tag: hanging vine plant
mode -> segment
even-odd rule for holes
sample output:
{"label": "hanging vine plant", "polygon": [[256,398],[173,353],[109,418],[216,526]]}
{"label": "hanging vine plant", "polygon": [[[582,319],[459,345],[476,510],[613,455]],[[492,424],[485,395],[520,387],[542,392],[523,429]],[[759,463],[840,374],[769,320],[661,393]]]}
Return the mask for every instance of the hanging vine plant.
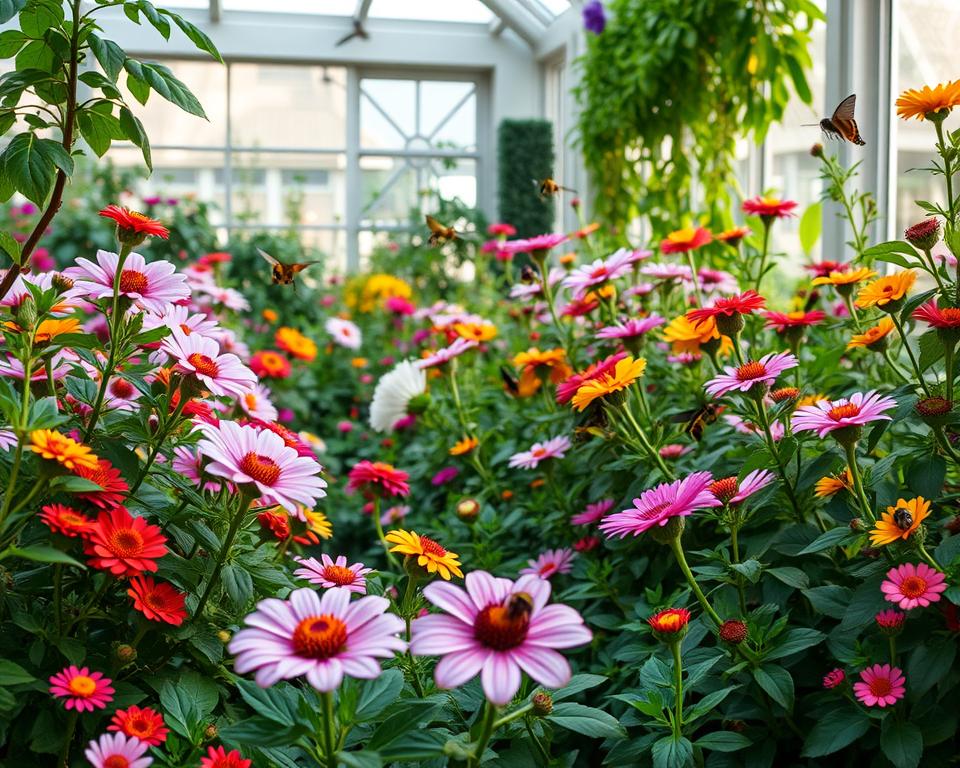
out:
{"label": "hanging vine plant", "polygon": [[760,142],[771,124],[781,119],[792,89],[806,103],[813,101],[805,73],[812,65],[809,49],[813,24],[826,18],[812,0],[609,0],[607,25],[600,35],[590,36],[586,53],[581,57],[582,79],[575,92],[581,108],[579,127],[581,148],[594,185],[596,215],[617,233],[639,216],[649,219],[655,237],[678,227],[680,219],[690,210],[693,178],[697,178],[701,209],[714,227],[729,223],[736,140],[747,135]]}

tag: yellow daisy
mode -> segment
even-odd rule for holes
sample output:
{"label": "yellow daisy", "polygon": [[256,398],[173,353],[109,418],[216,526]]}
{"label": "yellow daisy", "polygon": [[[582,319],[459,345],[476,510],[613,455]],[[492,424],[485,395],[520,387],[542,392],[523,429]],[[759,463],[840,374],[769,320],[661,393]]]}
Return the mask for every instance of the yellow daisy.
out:
{"label": "yellow daisy", "polygon": [[98,469],[98,458],[89,447],[53,430],[41,429],[30,432],[30,449],[45,459],[56,461],[71,471],[77,468],[92,470]]}
{"label": "yellow daisy", "polygon": [[604,375],[587,381],[579,387],[571,402],[577,410],[582,411],[595,400],[625,389],[643,375],[646,365],[646,359],[628,356],[617,362],[613,373]]}
{"label": "yellow daisy", "polygon": [[454,553],[448,551],[435,541],[425,536],[419,535],[412,531],[397,529],[387,533],[385,537],[387,541],[396,545],[390,551],[416,558],[416,562],[430,574],[437,573],[445,580],[449,581],[452,575],[462,578],[463,574],[460,568],[459,556]]}
{"label": "yellow daisy", "polygon": [[883,546],[899,540],[907,540],[920,526],[929,515],[930,502],[920,497],[909,500],[898,499],[896,506],[889,506],[870,533],[871,543],[875,546]]}

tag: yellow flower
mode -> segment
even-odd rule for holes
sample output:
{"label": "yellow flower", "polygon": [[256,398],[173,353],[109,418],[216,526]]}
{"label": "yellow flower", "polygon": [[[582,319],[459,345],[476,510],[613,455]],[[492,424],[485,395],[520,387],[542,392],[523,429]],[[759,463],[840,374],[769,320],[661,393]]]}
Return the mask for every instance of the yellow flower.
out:
{"label": "yellow flower", "polygon": [[895,327],[893,321],[888,315],[881,319],[877,325],[868,329],[862,333],[853,335],[847,345],[847,349],[862,347],[871,349],[885,338]]}
{"label": "yellow flower", "polygon": [[817,481],[815,488],[815,495],[820,498],[830,497],[843,490],[852,490],[853,486],[853,481],[849,468],[845,468],[844,471],[834,476],[826,476]]}
{"label": "yellow flower", "polygon": [[92,470],[98,469],[98,458],[89,447],[61,434],[54,430],[42,429],[31,432],[30,437],[30,449],[45,459],[56,461],[71,471],[77,468]]}
{"label": "yellow flower", "polygon": [[899,540],[907,540],[911,534],[919,528],[922,523],[929,515],[930,502],[925,500],[921,496],[910,500],[898,499],[896,506],[889,506],[870,533],[871,543],[875,546],[883,546]]}
{"label": "yellow flower", "polygon": [[944,84],[939,84],[932,89],[925,85],[920,90],[909,89],[900,94],[896,102],[897,113],[900,118],[905,120],[913,117],[922,120],[943,110],[949,110],[960,103],[960,80],[955,80]]}
{"label": "yellow flower", "polygon": [[425,536],[419,535],[412,531],[397,529],[386,534],[385,540],[396,545],[390,551],[416,558],[417,564],[425,569],[430,574],[437,573],[445,580],[449,581],[452,575],[462,578],[463,574],[460,568],[459,556],[445,549],[435,541]]}
{"label": "yellow flower", "polygon": [[449,454],[456,456],[467,454],[476,448],[479,443],[478,439],[474,437],[465,437],[458,441],[453,447],[449,449]]}
{"label": "yellow flower", "polygon": [[523,398],[533,396],[539,390],[542,385],[542,380],[537,376],[534,368],[526,367],[522,370],[519,380],[519,387],[517,393],[517,397]]}
{"label": "yellow flower", "polygon": [[497,328],[494,324],[487,322],[480,322],[478,323],[456,323],[452,326],[454,331],[460,338],[482,342],[492,339],[497,335]]}
{"label": "yellow flower", "polygon": [[352,367],[360,369],[367,367],[368,363],[367,358],[361,357],[352,358],[351,363]]}
{"label": "yellow flower", "polygon": [[862,309],[875,306],[882,307],[892,302],[900,300],[905,296],[916,281],[916,270],[904,270],[899,272],[880,278],[862,287],[855,302],[855,306]]}
{"label": "yellow flower", "polygon": [[669,323],[664,330],[664,337],[672,346],[673,354],[690,353],[700,353],[700,347],[712,339],[722,338],[719,354],[725,354],[732,349],[732,340],[727,336],[720,337],[714,318],[708,318],[697,324],[690,321],[685,315],[681,315]]}
{"label": "yellow flower", "polygon": [[412,290],[410,285],[401,279],[388,274],[376,273],[365,278],[356,278],[347,284],[345,292],[345,301],[348,307],[358,309],[363,313],[368,313],[379,307],[383,306],[387,299],[394,297],[409,299],[412,295]]}
{"label": "yellow flower", "polygon": [[277,321],[278,317],[278,313],[274,310],[269,308],[267,308],[262,311],[262,317],[265,321],[269,323],[273,323]]}
{"label": "yellow flower", "polygon": [[855,270],[847,271],[832,271],[826,276],[817,277],[812,281],[812,285],[816,286],[821,285],[828,285],[839,286],[852,285],[875,276],[876,272],[867,268],[862,267]]}
{"label": "yellow flower", "polygon": [[317,346],[313,341],[306,337],[297,330],[293,328],[284,326],[278,329],[275,334],[275,343],[283,350],[288,352],[296,358],[307,361],[311,361],[315,359],[317,354]]}
{"label": "yellow flower", "polygon": [[605,374],[597,378],[589,380],[579,387],[571,402],[573,407],[581,412],[595,400],[626,388],[643,375],[646,365],[646,359],[627,356],[616,363],[613,374]]}
{"label": "yellow flower", "polygon": [[561,348],[557,348],[541,351],[537,348],[530,348],[526,352],[518,353],[513,360],[513,364],[521,369],[535,371],[542,366],[550,369],[550,379],[555,383],[559,383],[572,375],[572,370],[566,362],[565,351]]}
{"label": "yellow flower", "polygon": [[820,402],[829,399],[824,393],[816,393],[815,394],[807,395],[799,399],[796,404],[796,407],[815,405]]}
{"label": "yellow flower", "polygon": [[324,513],[318,510],[311,510],[305,507],[300,507],[299,509],[304,518],[308,530],[316,534],[323,539],[330,539],[333,535],[333,530],[332,525]]}

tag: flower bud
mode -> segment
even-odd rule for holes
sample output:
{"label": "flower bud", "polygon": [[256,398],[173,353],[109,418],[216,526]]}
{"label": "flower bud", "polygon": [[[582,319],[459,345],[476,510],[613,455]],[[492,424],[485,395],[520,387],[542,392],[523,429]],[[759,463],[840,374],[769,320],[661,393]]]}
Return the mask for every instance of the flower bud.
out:
{"label": "flower bud", "polygon": [[939,240],[940,232],[940,223],[935,217],[929,217],[905,230],[904,237],[910,244],[917,248],[926,252],[932,250]]}
{"label": "flower bud", "polygon": [[231,633],[226,630],[221,630],[217,632],[217,637],[220,642],[226,644],[230,641],[231,637]]}
{"label": "flower bud", "polygon": [[649,530],[649,535],[657,542],[665,545],[680,537],[683,531],[685,523],[683,517],[674,516],[668,519],[666,525],[659,526],[655,526]]}
{"label": "flower bud", "polygon": [[456,506],[456,513],[460,520],[466,523],[472,523],[478,518],[481,508],[481,506],[478,501],[472,498],[460,499]]}
{"label": "flower bud", "polygon": [[822,144],[818,142],[812,145],[810,149],[810,155],[816,158],[822,158],[824,154],[824,148]]}
{"label": "flower bud", "polygon": [[551,695],[544,691],[539,691],[533,695],[531,701],[533,708],[533,713],[539,717],[545,717],[551,714],[553,707],[553,701]]}
{"label": "flower bud", "polygon": [[745,323],[743,315],[737,311],[729,315],[719,314],[715,317],[717,329],[722,335],[733,337],[738,334],[743,330]]}
{"label": "flower bud", "polygon": [[835,668],[826,674],[823,679],[823,687],[826,689],[832,689],[842,684],[846,678],[844,671],[840,668]]}
{"label": "flower bud", "polygon": [[213,740],[217,738],[219,733],[217,726],[212,722],[205,727],[203,735],[205,740]]}
{"label": "flower bud", "polygon": [[29,332],[33,330],[38,317],[36,304],[32,296],[27,295],[16,308],[14,314],[16,324],[25,331]]}
{"label": "flower bud", "polygon": [[55,273],[51,280],[52,285],[59,295],[66,292],[74,287],[74,281],[70,278],[61,273]]}
{"label": "flower bud", "polygon": [[949,422],[952,418],[952,402],[941,396],[933,396],[918,400],[914,407],[916,412],[924,422],[931,426],[941,426]]}
{"label": "flower bud", "polygon": [[726,642],[735,645],[742,643],[746,639],[748,632],[747,624],[740,620],[726,620],[721,626],[719,630],[719,637]]}
{"label": "flower bud", "polygon": [[859,531],[863,530],[863,522],[861,518],[857,517],[851,519],[849,523],[849,528],[853,531]]}
{"label": "flower bud", "polygon": [[889,637],[894,637],[900,634],[902,631],[906,617],[906,613],[893,609],[888,609],[880,612],[875,615],[875,622],[881,633]]}
{"label": "flower bud", "polygon": [[678,642],[687,632],[690,616],[689,610],[683,608],[668,608],[655,613],[647,619],[648,624],[652,627],[654,634],[660,642],[669,643]]}
{"label": "flower bud", "polygon": [[134,662],[137,658],[138,654],[136,648],[129,644],[121,643],[114,646],[113,651],[113,655],[115,659],[121,666],[125,666]]}

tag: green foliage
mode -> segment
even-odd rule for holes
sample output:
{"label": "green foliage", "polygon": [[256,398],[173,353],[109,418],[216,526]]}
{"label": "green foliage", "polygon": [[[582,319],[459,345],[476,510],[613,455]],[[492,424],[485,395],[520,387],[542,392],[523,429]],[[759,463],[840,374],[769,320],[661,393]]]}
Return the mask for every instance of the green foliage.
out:
{"label": "green foliage", "polygon": [[518,237],[528,237],[552,231],[554,224],[554,204],[552,198],[539,195],[538,184],[545,179],[553,176],[555,159],[551,123],[543,120],[502,120],[498,130],[498,171],[499,217],[501,221],[511,224],[516,228]]}

